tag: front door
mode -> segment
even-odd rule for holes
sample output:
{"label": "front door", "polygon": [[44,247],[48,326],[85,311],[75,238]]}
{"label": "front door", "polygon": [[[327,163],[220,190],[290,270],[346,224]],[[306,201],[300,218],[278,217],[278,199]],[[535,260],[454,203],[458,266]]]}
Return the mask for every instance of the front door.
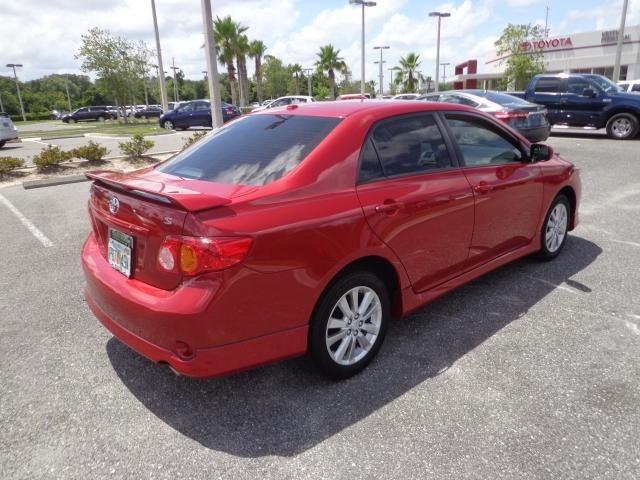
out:
{"label": "front door", "polygon": [[474,214],[473,194],[469,184],[446,144],[437,120],[432,113],[397,117],[382,121],[374,127],[361,152],[361,168],[357,193],[369,225],[383,242],[401,259],[415,291],[424,291],[461,273],[467,260],[473,230]]}
{"label": "front door", "polygon": [[529,244],[538,233],[537,228],[542,208],[543,186],[539,165],[529,162],[527,153],[519,141],[502,127],[489,120],[470,113],[446,113],[445,117],[451,136],[455,142],[459,158],[464,164],[462,169],[473,189],[475,200],[475,224],[468,263],[465,269],[469,270],[511,251]]}
{"label": "front door", "polygon": [[[572,126],[589,126],[594,125],[598,121],[605,106],[600,89],[594,86],[588,79],[580,77],[569,77],[566,81],[564,90],[561,101],[563,108],[564,122]],[[585,89],[591,89],[596,96],[584,95]]]}

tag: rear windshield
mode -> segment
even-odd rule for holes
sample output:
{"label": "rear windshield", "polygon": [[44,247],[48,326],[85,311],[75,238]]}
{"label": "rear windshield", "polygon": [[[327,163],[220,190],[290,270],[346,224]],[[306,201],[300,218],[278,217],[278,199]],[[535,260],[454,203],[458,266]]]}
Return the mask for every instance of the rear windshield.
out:
{"label": "rear windshield", "polygon": [[511,95],[502,93],[487,91],[482,91],[480,92],[474,92],[474,95],[485,98],[490,101],[506,107],[512,107],[525,106],[530,105],[530,102]]}
{"label": "rear windshield", "polygon": [[333,118],[275,114],[273,115],[251,115],[237,120],[216,132],[209,135],[167,162],[157,167],[159,171],[181,177],[229,184],[252,185],[260,186],[265,185],[282,177],[300,163],[339,123],[341,119]]}

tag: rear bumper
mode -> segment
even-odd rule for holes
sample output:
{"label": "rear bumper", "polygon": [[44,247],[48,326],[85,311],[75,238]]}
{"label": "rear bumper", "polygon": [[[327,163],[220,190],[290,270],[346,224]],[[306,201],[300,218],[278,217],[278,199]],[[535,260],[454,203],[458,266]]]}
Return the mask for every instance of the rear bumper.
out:
{"label": "rear bumper", "polygon": [[[226,375],[276,361],[301,355],[307,350],[308,325],[221,345],[201,345],[197,342],[204,337],[212,326],[209,306],[214,300],[221,287],[220,283],[210,280],[189,282],[173,291],[165,291],[125,277],[110,267],[100,252],[94,236],[90,235],[82,248],[82,262],[87,282],[85,296],[92,312],[111,333],[131,348],[152,361],[169,364],[177,373],[193,377],[212,377]],[[192,351],[185,357],[182,347],[186,343]]]}
{"label": "rear bumper", "polygon": [[532,128],[526,128],[518,129],[519,133],[532,143],[542,142],[546,141],[550,134],[550,125],[543,126]]}

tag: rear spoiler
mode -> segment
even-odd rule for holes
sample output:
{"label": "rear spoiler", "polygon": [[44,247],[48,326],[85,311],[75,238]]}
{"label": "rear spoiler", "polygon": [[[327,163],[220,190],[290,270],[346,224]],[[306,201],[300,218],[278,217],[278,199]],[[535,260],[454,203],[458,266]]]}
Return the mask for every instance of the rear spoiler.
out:
{"label": "rear spoiler", "polygon": [[191,212],[195,212],[231,204],[231,199],[189,189],[170,183],[157,182],[131,176],[116,171],[106,170],[95,170],[84,173],[87,178],[110,188],[153,201],[173,206]]}

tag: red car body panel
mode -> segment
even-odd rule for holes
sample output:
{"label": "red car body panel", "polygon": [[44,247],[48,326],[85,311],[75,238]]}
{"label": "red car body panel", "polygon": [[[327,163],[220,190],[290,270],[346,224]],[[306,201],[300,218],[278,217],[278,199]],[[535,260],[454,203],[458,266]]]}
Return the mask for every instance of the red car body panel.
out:
{"label": "red car body panel", "polygon": [[[343,119],[300,165],[283,177],[262,187],[242,186],[179,178],[150,168],[128,174],[96,172],[89,207],[93,228],[81,252],[87,283],[85,293],[91,310],[116,337],[151,360],[166,363],[179,373],[197,377],[219,376],[305,353],[309,321],[320,296],[336,276],[354,262],[375,259],[389,266],[395,274],[394,314],[403,315],[486,272],[539,249],[541,225],[551,202],[562,188],[571,188],[576,213],[581,188],[575,167],[557,156],[546,162],[450,169],[356,185],[360,150],[373,124],[381,119],[414,112],[445,111],[473,111],[461,106],[418,102],[320,102],[251,114],[262,115],[284,114],[339,117]],[[249,236],[254,242],[242,264],[191,278],[159,271],[154,262],[162,237],[174,233],[191,236]],[[135,269],[129,279],[109,266],[105,253],[108,228],[116,228],[135,236]],[[120,211],[114,216],[107,207],[110,194],[120,198]],[[398,206],[376,211],[377,206],[395,202]],[[190,353],[185,355],[182,346],[188,344]],[[528,148],[528,142],[510,130]],[[496,125],[496,119],[481,115]],[[578,223],[575,213],[571,228]]]}

